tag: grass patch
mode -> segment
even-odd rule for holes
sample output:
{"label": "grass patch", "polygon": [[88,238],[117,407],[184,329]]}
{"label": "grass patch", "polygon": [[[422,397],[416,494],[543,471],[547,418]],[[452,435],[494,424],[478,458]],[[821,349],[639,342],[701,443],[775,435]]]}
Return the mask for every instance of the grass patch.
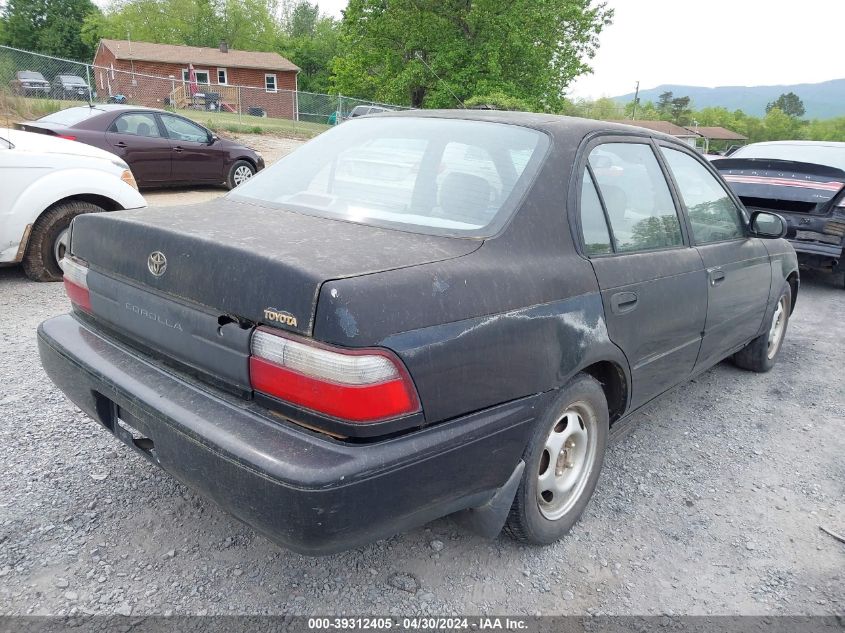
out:
{"label": "grass patch", "polygon": [[[216,132],[228,132],[238,134],[263,134],[287,136],[295,138],[310,139],[329,129],[330,125],[279,118],[263,118],[224,112],[214,112],[187,109],[174,111],[182,116],[189,118]],[[4,118],[13,121],[32,120],[63,109],[87,104],[81,101],[67,101],[16,96],[5,90],[0,90],[0,119]]]}

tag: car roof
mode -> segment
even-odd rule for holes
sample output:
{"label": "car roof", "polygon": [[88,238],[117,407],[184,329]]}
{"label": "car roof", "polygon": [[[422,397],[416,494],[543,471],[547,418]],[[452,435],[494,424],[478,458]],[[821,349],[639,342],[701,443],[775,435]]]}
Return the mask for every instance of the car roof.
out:
{"label": "car roof", "polygon": [[825,141],[799,140],[787,140],[783,141],[766,141],[749,144],[747,147],[752,145],[757,146],[809,146],[822,147],[845,148],[845,142]]}
{"label": "car roof", "polygon": [[687,145],[678,138],[648,129],[635,126],[598,120],[549,114],[509,111],[457,109],[453,110],[422,110],[388,111],[373,116],[382,117],[419,118],[436,118],[499,123],[533,128],[548,133],[557,139],[578,142],[587,135],[594,133],[647,136],[672,142],[676,144]]}

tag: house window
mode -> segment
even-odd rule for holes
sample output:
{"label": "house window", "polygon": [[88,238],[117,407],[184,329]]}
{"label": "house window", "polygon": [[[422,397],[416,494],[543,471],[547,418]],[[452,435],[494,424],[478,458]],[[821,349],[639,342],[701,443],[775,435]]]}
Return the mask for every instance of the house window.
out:
{"label": "house window", "polygon": [[228,83],[227,69],[223,68],[217,68],[217,78],[218,84],[223,85],[227,85]]}
{"label": "house window", "polygon": [[[195,69],[194,71],[197,83],[197,84],[201,84],[210,85],[209,71],[205,70],[201,70]],[[189,82],[189,77],[190,73],[189,69],[182,69],[182,77],[184,82],[187,83]]]}
{"label": "house window", "polygon": [[265,90],[268,92],[277,92],[277,83],[275,74],[265,74]]}

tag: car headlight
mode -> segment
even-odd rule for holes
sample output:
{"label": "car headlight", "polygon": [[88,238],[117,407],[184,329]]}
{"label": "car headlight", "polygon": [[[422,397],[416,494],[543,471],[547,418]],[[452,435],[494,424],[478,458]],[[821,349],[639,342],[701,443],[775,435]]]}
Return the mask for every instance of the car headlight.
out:
{"label": "car headlight", "polygon": [[138,191],[138,186],[136,181],[130,169],[125,169],[121,175],[121,180],[129,185]]}

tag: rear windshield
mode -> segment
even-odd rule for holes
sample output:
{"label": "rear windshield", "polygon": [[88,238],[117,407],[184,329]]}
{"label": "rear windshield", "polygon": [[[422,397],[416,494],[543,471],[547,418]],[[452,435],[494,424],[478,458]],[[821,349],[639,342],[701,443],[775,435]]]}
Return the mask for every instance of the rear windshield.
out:
{"label": "rear windshield", "polygon": [[38,119],[40,121],[62,125],[71,126],[84,120],[103,113],[103,111],[96,108],[84,107],[74,107],[56,112]]}
{"label": "rear windshield", "polygon": [[330,218],[423,233],[467,237],[483,237],[493,235],[504,225],[543,159],[548,143],[547,136],[535,130],[513,125],[451,119],[381,118],[351,120],[326,132],[240,186],[229,195],[233,198]]}
{"label": "rear windshield", "polygon": [[845,143],[840,147],[836,146],[805,144],[772,144],[762,143],[750,145],[737,149],[729,158],[754,158],[784,160],[824,165],[836,168],[845,171]]}

